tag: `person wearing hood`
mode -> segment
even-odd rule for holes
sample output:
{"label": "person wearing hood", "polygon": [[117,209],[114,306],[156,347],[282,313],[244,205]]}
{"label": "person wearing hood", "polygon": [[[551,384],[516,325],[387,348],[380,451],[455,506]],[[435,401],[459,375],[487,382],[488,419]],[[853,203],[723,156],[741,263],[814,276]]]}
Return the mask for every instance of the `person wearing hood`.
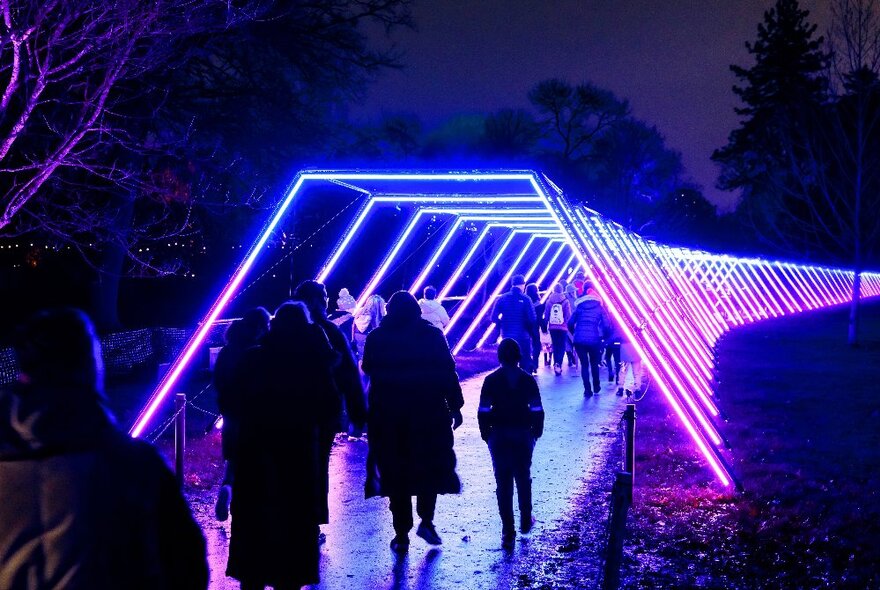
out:
{"label": "person wearing hood", "polygon": [[460,492],[460,482],[455,471],[456,457],[453,448],[453,430],[461,425],[464,400],[452,356],[443,333],[421,318],[421,310],[415,298],[407,291],[399,291],[390,298],[382,324],[367,335],[361,368],[370,377],[368,413],[369,434],[365,497],[384,496],[389,498],[395,535],[391,542],[391,550],[399,554],[407,553],[409,546],[409,531],[413,528],[412,495],[417,497],[416,511],[421,520],[416,534],[432,545],[442,544],[433,523],[437,494],[456,494]]}
{"label": "person wearing hood", "polygon": [[[575,309],[578,297],[577,293],[577,289],[574,284],[564,284],[564,295],[569,304],[570,312],[573,313]],[[568,360],[568,367],[577,367],[578,363],[578,359],[574,349],[572,338],[572,335],[569,331],[566,338],[566,346],[565,350]]]}
{"label": "person wearing hood", "polygon": [[268,332],[259,345],[248,349],[240,364],[248,403],[242,408],[231,509],[232,516],[227,575],[240,580],[242,590],[262,589],[266,586],[277,588],[295,588],[319,582],[319,524],[327,520],[327,468],[323,453],[323,437],[328,425],[338,419],[339,401],[333,374],[338,357],[320,326],[312,323],[306,305],[299,301],[287,301],[276,310]]}
{"label": "person wearing hood", "polygon": [[536,369],[535,354],[540,348],[538,332],[538,324],[532,300],[524,293],[525,287],[525,279],[523,275],[517,274],[512,277],[510,291],[500,296],[496,302],[491,317],[492,321],[500,328],[502,338],[511,338],[518,343],[523,354],[521,366],[525,371],[531,373]]}
{"label": "person wearing hood", "polygon": [[20,372],[18,382],[0,391],[0,588],[64,588],[68,590],[155,589],[206,589],[209,582],[204,539],[170,469],[153,446],[143,441],[132,439],[118,428],[105,406],[100,348],[91,320],[78,309],[59,309],[39,313],[24,324],[15,337],[14,349]]}
{"label": "person wearing hood", "polygon": [[576,301],[575,309],[568,323],[568,327],[573,336],[574,345],[581,364],[581,374],[584,387],[584,396],[588,397],[599,392],[601,388],[599,372],[599,366],[604,334],[610,325],[607,313],[598,297],[596,292],[589,283],[585,283],[585,295]]}
{"label": "person wearing hood", "polygon": [[437,290],[432,286],[426,286],[423,292],[423,298],[418,301],[422,314],[422,318],[429,322],[433,326],[443,330],[450,320],[448,314],[442,304],[436,300]]}

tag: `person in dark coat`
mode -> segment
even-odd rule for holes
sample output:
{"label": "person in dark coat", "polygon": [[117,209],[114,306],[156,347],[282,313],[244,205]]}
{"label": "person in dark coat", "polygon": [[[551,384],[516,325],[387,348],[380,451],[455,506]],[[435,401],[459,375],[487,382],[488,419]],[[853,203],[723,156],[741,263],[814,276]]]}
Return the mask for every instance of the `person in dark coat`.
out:
{"label": "person in dark coat", "polygon": [[502,523],[502,546],[507,549],[512,548],[515,537],[513,503],[513,489],[516,484],[520,516],[520,530],[524,533],[530,532],[533,524],[530,468],[535,441],[543,434],[544,413],[539,390],[535,378],[518,367],[522,355],[518,344],[513,339],[503,339],[498,348],[498,357],[502,366],[485,378],[483,385],[478,412],[478,423],[482,439],[488,443],[496,481],[496,495]]}
{"label": "person in dark coat", "polygon": [[[577,300],[573,314],[568,323],[569,330],[573,335],[574,345],[581,364],[581,374],[584,387],[584,396],[588,397],[601,391],[601,385],[599,373],[599,366],[604,335],[610,325],[607,313],[594,289],[586,283],[586,294]],[[589,381],[592,377],[592,387]]]}
{"label": "person in dark coat", "polygon": [[286,302],[279,307],[261,344],[248,350],[242,359],[239,372],[247,400],[242,409],[231,509],[232,519],[227,574],[241,581],[242,590],[261,589],[268,585],[278,589],[296,588],[319,582],[319,525],[327,500],[322,483],[326,476],[320,441],[321,431],[338,410],[332,368],[337,358],[323,330],[310,322],[307,308],[300,302]]}
{"label": "person in dark coat", "polygon": [[417,496],[417,512],[421,520],[416,534],[435,546],[441,542],[433,523],[437,494],[460,493],[460,482],[455,472],[456,459],[453,448],[453,430],[462,424],[461,408],[464,402],[454,363],[443,333],[421,317],[421,310],[415,298],[404,290],[393,294],[387,305],[387,314],[380,326],[371,332],[366,340],[362,369],[370,377],[369,400],[369,448],[367,466],[366,497],[389,496],[395,534],[390,546],[396,553],[405,553],[409,546],[408,534],[413,525],[411,496]]}
{"label": "person in dark coat", "polygon": [[[349,435],[356,438],[362,434],[366,419],[366,405],[364,388],[352,349],[351,342],[334,323],[327,318],[327,307],[329,299],[325,286],[317,281],[308,280],[299,284],[294,292],[294,299],[302,302],[307,306],[313,322],[322,328],[339,360],[332,371],[338,394],[336,405],[338,412],[323,425],[320,435],[320,457],[323,462],[321,472],[324,476],[322,487],[325,499],[329,493],[329,461],[335,435],[342,430],[348,430]],[[320,523],[325,524],[329,522],[329,507],[325,501],[322,509]],[[321,532],[321,543],[326,539]],[[344,424],[347,417],[348,425]]]}
{"label": "person in dark coat", "polygon": [[497,300],[491,316],[492,321],[499,326],[502,337],[515,339],[523,352],[522,368],[531,374],[537,366],[533,361],[532,353],[540,349],[538,330],[538,325],[532,300],[524,294],[525,280],[523,275],[518,274],[513,276],[511,280],[511,289]]}
{"label": "person in dark coat", "polygon": [[[545,304],[541,299],[538,285],[534,283],[526,285],[524,293],[532,302],[535,314],[536,322],[532,337],[533,349],[532,360],[533,374],[535,373],[539,363],[541,348],[541,334],[548,334],[547,324],[544,320],[544,314]],[[549,358],[545,353],[546,365],[549,365]]]}
{"label": "person in dark coat", "polygon": [[239,430],[241,409],[246,401],[243,397],[241,388],[235,385],[239,378],[237,373],[240,362],[246,350],[257,343],[268,332],[270,317],[269,313],[263,306],[246,311],[242,318],[233,322],[229,325],[225,334],[226,345],[221,349],[214,366],[213,382],[217,395],[218,408],[223,418],[222,439],[222,453],[226,466],[215,506],[215,517],[220,521],[225,521],[228,517],[232,483],[234,478],[235,464],[234,450]]}
{"label": "person in dark coat", "polygon": [[91,321],[79,310],[63,309],[37,313],[17,334],[14,349],[20,371],[18,382],[0,391],[0,589],[63,588],[67,590],[161,589],[204,590],[209,585],[204,539],[166,463],[150,443],[134,440],[118,429],[105,406],[100,348]]}

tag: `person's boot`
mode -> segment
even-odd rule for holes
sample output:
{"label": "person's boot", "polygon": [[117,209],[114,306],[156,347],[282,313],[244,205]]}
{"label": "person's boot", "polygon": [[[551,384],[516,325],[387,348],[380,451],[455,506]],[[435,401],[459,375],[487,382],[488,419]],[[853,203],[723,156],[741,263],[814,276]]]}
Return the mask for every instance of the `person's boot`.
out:
{"label": "person's boot", "polygon": [[408,552],[409,546],[409,540],[408,535],[404,534],[398,534],[391,540],[390,547],[393,552],[399,554],[404,554]]}
{"label": "person's boot", "polygon": [[215,508],[215,516],[217,521],[226,521],[229,515],[229,510],[231,499],[231,492],[232,494],[231,486],[227,485],[222,485],[219,490]]}
{"label": "person's boot", "polygon": [[429,544],[434,545],[438,545],[442,544],[442,540],[437,533],[435,527],[431,522],[427,522],[423,520],[420,523],[415,534],[423,539]]}
{"label": "person's boot", "polygon": [[555,366],[554,364],[554,374],[558,376],[562,374],[562,368],[560,364],[556,364]]}

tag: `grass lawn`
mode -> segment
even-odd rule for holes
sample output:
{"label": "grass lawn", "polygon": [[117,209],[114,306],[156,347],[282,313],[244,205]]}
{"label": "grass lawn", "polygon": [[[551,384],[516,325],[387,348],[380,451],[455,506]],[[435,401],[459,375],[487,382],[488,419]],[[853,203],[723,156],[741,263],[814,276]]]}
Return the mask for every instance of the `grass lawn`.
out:
{"label": "grass lawn", "polygon": [[761,323],[730,332],[718,346],[719,370],[718,403],[728,420],[719,427],[733,447],[726,454],[746,492],[724,492],[718,485],[656,390],[651,390],[639,404],[636,435],[636,486],[624,572],[628,587],[651,588],[686,587],[739,588],[880,588],[880,303],[863,305],[860,349],[846,346],[847,308],[840,308]]}

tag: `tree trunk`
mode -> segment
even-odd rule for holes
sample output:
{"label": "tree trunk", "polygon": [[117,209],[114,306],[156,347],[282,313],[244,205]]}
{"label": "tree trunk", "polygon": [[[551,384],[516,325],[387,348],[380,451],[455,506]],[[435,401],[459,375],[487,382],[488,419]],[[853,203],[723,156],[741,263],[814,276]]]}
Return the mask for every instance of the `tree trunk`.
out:
{"label": "tree trunk", "polygon": [[852,289],[848,330],[848,344],[852,347],[858,347],[858,331],[860,304],[860,299],[861,277],[860,270],[857,269],[854,274]]}
{"label": "tree trunk", "polygon": [[118,210],[112,228],[115,238],[106,243],[101,254],[97,275],[91,286],[91,314],[99,331],[104,333],[121,329],[119,314],[119,292],[124,263],[128,254],[127,241],[133,224],[134,203],[131,197],[124,195],[116,197]]}

